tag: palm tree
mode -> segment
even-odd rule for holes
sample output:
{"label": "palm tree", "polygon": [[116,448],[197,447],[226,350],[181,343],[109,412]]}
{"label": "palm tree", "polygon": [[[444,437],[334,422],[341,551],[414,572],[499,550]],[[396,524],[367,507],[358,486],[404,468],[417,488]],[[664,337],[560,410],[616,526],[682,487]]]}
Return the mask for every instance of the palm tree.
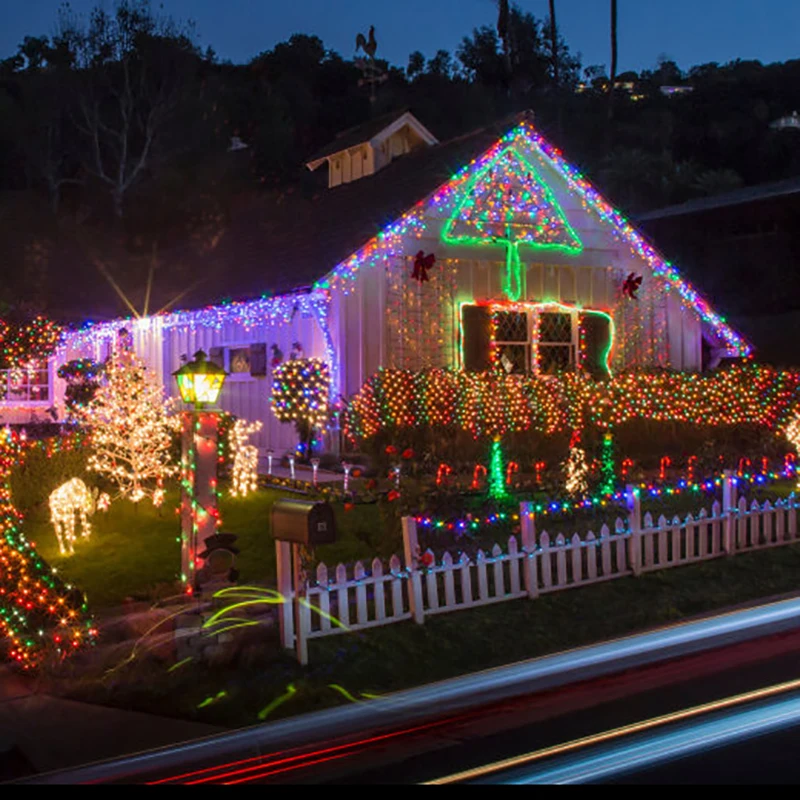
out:
{"label": "palm tree", "polygon": [[618,5],[617,0],[611,0],[611,65],[608,91],[609,95],[608,100],[608,112],[606,136],[606,153],[610,154],[613,143],[613,127],[615,85],[617,72],[618,52],[618,30],[617,26],[618,16]]}
{"label": "palm tree", "polygon": [[551,51],[552,57],[553,79],[555,88],[559,89],[559,66],[558,51],[557,30],[556,15],[555,0],[549,0],[550,26]]}

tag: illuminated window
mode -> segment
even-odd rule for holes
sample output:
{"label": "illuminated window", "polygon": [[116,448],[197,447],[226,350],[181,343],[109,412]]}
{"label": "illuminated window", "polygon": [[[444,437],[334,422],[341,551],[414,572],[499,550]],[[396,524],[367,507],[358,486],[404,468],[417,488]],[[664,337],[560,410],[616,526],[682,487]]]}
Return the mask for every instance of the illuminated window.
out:
{"label": "illuminated window", "polygon": [[531,370],[532,341],[529,335],[529,314],[525,311],[500,311],[495,314],[494,342],[495,356],[506,374],[528,374]]}
{"label": "illuminated window", "polygon": [[228,367],[227,371],[232,375],[237,374],[250,374],[251,368],[250,347],[243,347],[241,348],[228,349]]}
{"label": "illuminated window", "polygon": [[51,387],[49,369],[46,361],[32,363],[27,366],[4,370],[0,370],[0,403],[11,405],[22,403],[49,403],[51,399]]}
{"label": "illuminated window", "polygon": [[538,316],[538,370],[539,374],[551,375],[574,369],[576,362],[576,349],[574,315],[570,313],[558,312],[541,312]]}

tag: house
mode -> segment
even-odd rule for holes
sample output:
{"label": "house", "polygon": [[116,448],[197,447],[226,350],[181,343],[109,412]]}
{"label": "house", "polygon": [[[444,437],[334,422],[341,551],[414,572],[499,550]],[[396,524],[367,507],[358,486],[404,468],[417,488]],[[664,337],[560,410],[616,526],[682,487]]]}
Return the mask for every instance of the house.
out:
{"label": "house", "polygon": [[760,361],[796,365],[800,359],[800,347],[797,343],[800,330],[800,178],[796,177],[744,188],[651,211],[639,216],[636,222],[649,237],[658,243],[666,255],[682,265],[689,279],[696,280],[716,299],[747,338],[757,346]]}
{"label": "house", "polygon": [[6,400],[5,418],[20,422],[34,409],[63,406],[63,384],[54,377],[57,365],[80,357],[103,360],[121,327],[131,331],[136,350],[154,370],[171,396],[177,394],[172,373],[201,347],[229,372],[220,405],[237,416],[265,423],[255,444],[278,451],[295,445],[294,429],[278,422],[270,410],[271,366],[295,351],[328,361],[335,396],[350,397],[380,368],[485,370],[495,366],[510,374],[550,376],[565,370],[585,370],[601,376],[613,371],[652,367],[698,372],[721,361],[750,355],[750,347],[711,307],[537,130],[529,112],[441,144],[407,111],[347,133],[307,163],[310,170],[328,166],[328,186],[312,196],[298,192],[279,205],[258,204],[236,215],[211,250],[196,254],[196,269],[206,282],[187,296],[188,310],[85,326],[69,334],[38,380],[46,385],[15,404]]}

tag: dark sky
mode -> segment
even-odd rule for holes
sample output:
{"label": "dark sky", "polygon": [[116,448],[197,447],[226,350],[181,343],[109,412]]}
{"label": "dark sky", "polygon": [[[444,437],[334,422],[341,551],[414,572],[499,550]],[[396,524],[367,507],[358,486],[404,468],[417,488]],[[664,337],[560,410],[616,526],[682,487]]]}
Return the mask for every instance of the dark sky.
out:
{"label": "dark sky", "polygon": [[[194,19],[202,47],[211,44],[221,58],[241,63],[296,32],[313,33],[345,57],[352,57],[356,34],[376,25],[379,56],[404,67],[409,53],[417,48],[430,57],[440,48],[454,51],[462,37],[478,25],[496,23],[495,0],[264,0],[161,0],[165,11],[180,20]],[[756,59],[767,63],[800,57],[800,0],[619,0],[620,70],[651,68],[662,54],[686,68],[703,62]],[[571,49],[582,54],[584,66],[609,63],[608,0],[557,0],[557,17]],[[0,57],[11,55],[25,35],[51,34],[61,0],[0,0]],[[517,0],[517,5],[541,18],[547,14],[548,0]],[[97,5],[97,0],[70,0],[74,11],[85,12]],[[98,0],[109,8],[112,0]]]}

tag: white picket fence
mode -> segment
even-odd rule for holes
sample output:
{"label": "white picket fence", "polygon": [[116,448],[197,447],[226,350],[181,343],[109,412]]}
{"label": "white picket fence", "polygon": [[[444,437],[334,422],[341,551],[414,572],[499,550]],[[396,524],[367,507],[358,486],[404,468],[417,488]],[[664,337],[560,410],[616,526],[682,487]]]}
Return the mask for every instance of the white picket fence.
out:
{"label": "white picket fence", "polygon": [[784,501],[747,504],[743,497],[736,503],[733,476],[726,476],[723,503],[714,502],[710,515],[704,508],[693,517],[653,520],[650,514],[641,517],[638,495],[629,488],[627,520],[617,519],[613,531],[603,524],[598,535],[591,531],[568,538],[561,533],[553,538],[545,530],[537,536],[532,505],[521,504],[521,541],[511,535],[504,550],[496,544],[488,554],[480,550],[473,560],[462,554],[456,559],[446,551],[436,563],[432,552],[419,553],[415,519],[403,519],[405,563],[393,555],[386,569],[379,558],[367,567],[360,561],[350,570],[341,563],[332,571],[323,563],[317,567],[315,581],[306,581],[297,593],[285,574],[281,594],[294,600],[282,613],[282,638],[285,648],[295,649],[300,663],[308,662],[307,642],[311,639],[365,629],[411,619],[422,625],[426,616],[544,594],[754,550],[797,542],[797,502],[794,495]]}

